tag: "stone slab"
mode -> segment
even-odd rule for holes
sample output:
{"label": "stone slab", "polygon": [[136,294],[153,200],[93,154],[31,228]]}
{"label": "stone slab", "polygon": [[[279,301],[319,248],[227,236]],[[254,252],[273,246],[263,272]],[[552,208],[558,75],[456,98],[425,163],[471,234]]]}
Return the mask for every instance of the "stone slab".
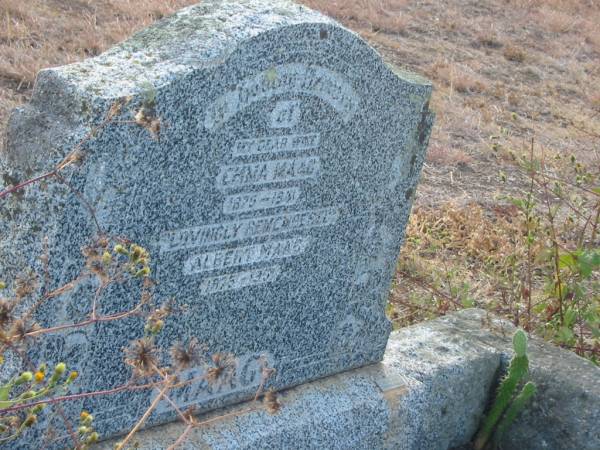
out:
{"label": "stone slab", "polygon": [[[48,274],[39,281],[39,289],[49,291],[77,277],[85,262],[80,250],[98,235],[90,206],[103,233],[126,237],[151,250],[156,299],[174,299],[177,312],[168,320],[158,342],[162,348],[196,337],[214,352],[232,352],[238,359],[237,370],[230,383],[215,390],[200,382],[172,394],[179,406],[208,410],[250,398],[260,383],[259,359],[265,356],[278,373],[269,383],[280,389],[382,360],[390,328],[384,309],[433,120],[428,104],[432,86],[426,80],[391,69],[362,39],[325,16],[286,0],[206,0],[154,25],[98,57],[77,64],[45,70],[38,75],[31,104],[14,111],[9,123],[6,150],[0,161],[5,185],[37,175],[54,167],[118,99],[129,98],[119,119],[85,143],[80,164],[62,172],[76,194],[64,185],[50,182],[29,188],[0,206],[4,220],[0,224],[0,273],[10,283],[25,267],[40,275],[46,270],[39,257],[49,248]],[[129,381],[131,372],[122,362],[121,349],[143,335],[143,318],[131,318],[52,334],[32,348],[29,359],[54,364],[63,360],[80,373],[78,385],[82,391],[109,389]],[[137,390],[73,403],[68,411],[90,410],[95,414],[97,430],[105,436],[128,429],[151,402],[152,392]],[[65,325],[88,319],[97,285],[87,281],[72,292],[37,309],[36,320],[43,326]],[[106,288],[99,304],[99,314],[114,314],[133,308],[139,295],[135,282]],[[146,117],[161,119],[159,134],[132,123],[142,109]],[[176,417],[169,404],[161,404],[150,421],[157,424]],[[184,372],[183,379],[199,377],[206,368],[197,366]],[[15,369],[10,359],[1,370]]]}
{"label": "stone slab", "polygon": [[[536,383],[538,391],[532,403],[512,426],[501,442],[501,448],[509,450],[528,449],[532,450],[563,449],[594,450],[600,448],[600,367],[578,356],[574,353],[554,346],[538,338],[529,336],[528,353],[530,361],[530,379]],[[487,347],[502,352],[503,358],[503,368],[507,365],[512,353],[511,337],[515,329],[509,322],[488,315],[480,310],[473,309],[460,312],[439,322],[439,328],[458,339],[468,336],[473,345]]]}
{"label": "stone slab", "polygon": [[[476,429],[501,363],[501,353],[490,347],[468,345],[466,333],[459,338],[460,330],[451,334],[437,320],[407,328],[391,334],[385,356],[381,363],[347,372],[292,388],[281,393],[279,399],[282,406],[279,412],[273,415],[262,409],[248,413],[241,413],[253,405],[245,403],[197,419],[213,421],[195,430],[179,449],[245,450],[256,449],[361,449],[444,450],[467,443]],[[137,438],[141,449],[154,450],[165,449],[174,443],[185,427],[180,422],[145,430]],[[99,450],[110,450],[117,439],[99,445]],[[234,415],[220,419],[223,414]]]}
{"label": "stone slab", "polygon": [[[392,333],[382,362],[293,388],[280,394],[282,409],[273,416],[262,410],[219,420],[219,416],[245,410],[250,405],[244,404],[199,417],[199,421],[209,419],[214,421],[194,431],[180,449],[358,449],[444,450],[467,445],[478,428],[483,412],[497,385],[499,375],[511,356],[513,325],[477,309],[469,309],[435,320],[412,326]],[[541,387],[539,395],[511,427],[501,445],[504,450],[543,450],[600,449],[597,427],[600,401],[600,369],[570,352],[550,345],[536,338],[530,338],[529,350],[532,379]],[[168,448],[184,430],[184,424],[173,423],[143,431],[137,438],[141,449],[155,450]],[[99,449],[111,450],[116,440],[102,443]]]}

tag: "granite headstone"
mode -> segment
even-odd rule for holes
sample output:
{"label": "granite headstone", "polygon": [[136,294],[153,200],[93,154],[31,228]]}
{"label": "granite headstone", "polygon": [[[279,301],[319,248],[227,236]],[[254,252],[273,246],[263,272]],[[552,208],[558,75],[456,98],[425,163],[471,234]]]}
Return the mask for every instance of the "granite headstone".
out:
{"label": "granite headstone", "polygon": [[[50,249],[48,289],[75,278],[84,262],[80,249],[95,238],[96,229],[89,206],[104,231],[131,239],[150,250],[157,298],[173,298],[179,312],[168,319],[158,342],[164,346],[196,337],[213,351],[232,352],[239,360],[231,382],[217,387],[198,382],[170,393],[181,408],[210,409],[252,397],[260,381],[259,359],[264,355],[277,371],[270,383],[276,390],[379,361],[383,355],[390,329],[384,310],[433,119],[427,105],[432,88],[426,80],[390,67],[359,37],[323,15],[286,0],[207,0],[161,21],[95,59],[39,72],[32,103],[13,112],[8,129],[8,145],[1,162],[5,185],[45,171],[62,159],[118,99],[129,98],[128,109],[113,123],[85,143],[81,165],[64,173],[75,192],[59,183],[31,187],[3,203],[0,268],[7,279],[26,266],[39,272],[43,245]],[[64,359],[81,374],[77,384],[82,391],[107,389],[125,383],[131,375],[120,350],[143,333],[143,319],[130,318],[54,334],[40,341],[35,357],[53,364]],[[68,409],[93,411],[97,428],[104,437],[126,431],[146,409],[156,393],[144,390],[84,399]],[[89,317],[94,286],[82,286],[58,302],[49,302],[38,310],[37,319],[44,326],[72,323]],[[103,314],[123,311],[135,304],[135,294],[118,285],[105,291],[99,308]],[[137,110],[150,102],[161,127],[154,134],[132,122]],[[165,422],[176,417],[171,405],[162,401],[149,422]],[[183,372],[183,379],[198,377],[204,370],[200,366]]]}

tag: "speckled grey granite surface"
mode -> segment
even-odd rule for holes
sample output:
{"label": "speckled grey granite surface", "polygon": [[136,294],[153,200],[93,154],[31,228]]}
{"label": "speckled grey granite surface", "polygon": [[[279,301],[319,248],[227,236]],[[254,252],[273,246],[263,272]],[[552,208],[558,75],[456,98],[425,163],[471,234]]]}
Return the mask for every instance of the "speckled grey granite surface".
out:
{"label": "speckled grey granite surface", "polygon": [[[181,406],[197,405],[203,411],[250,397],[257,387],[257,357],[265,354],[277,372],[272,385],[280,389],[381,360],[390,328],[383,309],[422,164],[433,118],[427,106],[432,87],[426,80],[389,68],[363,40],[324,16],[284,0],[205,1],[160,22],[99,57],[77,64],[42,71],[38,76],[31,104],[15,111],[8,126],[7,147],[0,161],[4,186],[51,169],[102,118],[116,98],[132,97],[123,115],[85,145],[83,163],[62,173],[74,188],[90,202],[104,231],[127,237],[150,249],[158,299],[172,298],[185,310],[168,320],[160,342],[165,345],[195,336],[215,351],[233,352],[241,359],[232,385],[213,392],[198,384],[174,395]],[[76,195],[60,184],[44,183],[13,196],[1,205],[0,273],[9,282],[25,267],[42,274],[43,236],[48,236],[50,274],[39,289],[50,289],[74,278],[84,263],[80,250],[96,236],[95,223]],[[50,336],[34,348],[30,358],[52,364],[64,359],[81,373],[79,384],[84,390],[106,389],[128,380],[130,372],[122,363],[121,348],[144,332],[141,319],[130,318]],[[140,391],[90,399],[71,405],[74,412],[83,407],[95,413],[98,430],[105,436],[127,429],[151,401],[153,393]],[[43,326],[71,323],[88,317],[94,285],[84,284],[59,302],[50,302],[39,309],[36,317]],[[125,287],[108,289],[101,301],[101,313],[125,311],[135,303],[135,295]],[[126,123],[143,104],[161,119],[160,141],[140,126]],[[175,416],[168,405],[161,405],[151,422],[166,422]],[[186,376],[197,376],[202,369],[193,369]]]}
{"label": "speckled grey granite surface", "polygon": [[[530,361],[530,379],[537,384],[537,393],[530,405],[518,418],[501,440],[500,448],[506,450],[569,450],[573,449],[596,450],[600,447],[600,367],[568,350],[561,349],[538,338],[530,336],[528,344],[528,354]],[[504,371],[512,355],[511,339],[515,329],[509,322],[488,315],[480,310],[474,309],[460,312],[440,321],[437,327],[446,330],[450,340],[460,340],[468,337],[472,345],[491,349],[502,352],[502,366]]]}
{"label": "speckled grey granite surface", "polygon": [[[282,406],[278,414],[270,415],[262,409],[246,414],[240,413],[252,405],[244,404],[198,417],[199,422],[211,418],[212,423],[198,427],[180,449],[246,450],[257,449],[341,449],[447,450],[467,444],[477,429],[486,404],[492,397],[503,368],[512,355],[511,338],[514,326],[479,309],[468,309],[439,319],[409,327],[392,333],[382,362],[297,387],[281,393],[280,400]],[[600,411],[600,369],[569,351],[558,348],[531,337],[528,348],[532,378],[540,388],[540,392],[514,423],[503,440],[501,448],[505,450],[572,450],[576,449],[593,450],[600,448],[598,426]],[[165,449],[179,437],[185,427],[180,422],[142,432],[138,437],[141,449],[151,450]],[[98,449],[111,450],[113,442],[105,442]],[[233,412],[239,413],[234,417],[217,417]]]}
{"label": "speckled grey granite surface", "polygon": [[[472,324],[480,318],[476,316],[466,319],[457,317],[449,319],[455,330],[450,331],[449,322],[440,320],[421,324],[392,333],[382,362],[310,383],[282,392],[280,397],[281,409],[276,415],[270,415],[263,409],[246,414],[224,417],[196,429],[180,449],[246,450],[253,449],[356,449],[445,450],[468,442],[476,429],[501,362],[501,353],[493,348],[470,343],[468,334],[461,327],[462,323]],[[139,435],[140,448],[147,450],[166,449],[176,440],[186,426],[180,423],[152,429]],[[247,410],[250,405],[242,404],[198,419],[212,419],[223,414]],[[99,450],[111,450],[113,441],[101,444]]]}

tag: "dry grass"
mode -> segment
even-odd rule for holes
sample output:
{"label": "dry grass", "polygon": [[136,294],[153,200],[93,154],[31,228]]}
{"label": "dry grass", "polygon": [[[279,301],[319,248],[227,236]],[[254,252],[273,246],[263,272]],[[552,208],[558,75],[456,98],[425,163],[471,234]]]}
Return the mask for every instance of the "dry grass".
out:
{"label": "dry grass", "polygon": [[595,111],[600,112],[600,88],[599,91],[590,95],[589,100],[590,103]]}
{"label": "dry grass", "polygon": [[182,7],[196,2],[192,0],[0,0],[0,128],[11,108],[24,101],[30,92],[36,74],[42,68],[65,64],[98,54],[111,45],[124,39],[133,32]]}
{"label": "dry grass", "polygon": [[544,6],[539,9],[535,15],[538,22],[543,28],[552,33],[565,33],[573,30],[581,25],[581,19],[577,16],[575,16],[570,13]]}
{"label": "dry grass", "polygon": [[426,72],[431,76],[442,81],[448,86],[451,91],[454,90],[460,93],[466,94],[473,93],[481,93],[489,88],[488,82],[473,70],[467,66],[463,66],[459,64],[454,64],[447,62],[437,62]]}
{"label": "dry grass", "polygon": [[400,258],[396,280],[391,295],[395,320],[403,325],[465,306],[481,306],[492,302],[500,313],[510,313],[502,302],[504,293],[500,284],[489,273],[495,271],[495,266],[502,267],[504,262],[523,249],[518,243],[522,234],[518,223],[514,223],[515,208],[509,206],[487,209],[476,203],[465,203],[449,202],[435,207],[419,207],[414,209],[407,230],[407,239]]}
{"label": "dry grass", "polygon": [[[304,3],[335,17],[370,41],[388,61],[431,77],[436,89],[431,103],[437,115],[430,146],[434,153],[425,168],[417,204],[434,205],[459,197],[465,201],[489,202],[489,192],[500,188],[497,175],[500,170],[512,170],[494,157],[494,148],[520,150],[533,136],[539,144],[565,154],[574,154],[591,165],[600,163],[598,144],[589,133],[600,129],[596,86],[600,81],[600,9],[588,0],[459,0],[452,2],[433,0],[416,1],[360,2],[349,0],[305,0]],[[388,32],[378,23],[383,16],[374,13],[378,8],[396,12],[406,22],[401,31]],[[467,165],[473,170],[457,172],[456,151],[435,149],[458,149],[472,159]]]}
{"label": "dry grass", "polygon": [[525,61],[526,57],[525,51],[521,48],[512,44],[505,47],[503,52],[503,56],[509,61],[517,62],[521,63]]}
{"label": "dry grass", "polygon": [[464,168],[468,167],[475,160],[463,150],[455,148],[450,148],[442,147],[434,143],[428,148],[427,159],[428,162],[436,165],[453,166]]}
{"label": "dry grass", "polygon": [[372,32],[399,33],[403,32],[408,24],[408,17],[403,12],[403,8],[407,5],[407,0],[355,0],[351,1],[343,0],[335,0],[326,2],[319,0],[306,0],[301,2],[308,6],[320,10],[326,14],[340,20],[354,24],[355,26],[368,27]]}

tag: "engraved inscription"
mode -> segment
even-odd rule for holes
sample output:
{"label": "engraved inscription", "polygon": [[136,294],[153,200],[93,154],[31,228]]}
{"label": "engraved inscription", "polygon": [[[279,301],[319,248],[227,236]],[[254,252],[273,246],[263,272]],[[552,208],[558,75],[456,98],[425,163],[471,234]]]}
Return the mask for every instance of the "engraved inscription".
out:
{"label": "engraved inscription", "polygon": [[307,158],[288,159],[268,161],[256,163],[225,166],[222,167],[220,172],[216,179],[216,186],[222,189],[234,188],[278,182],[311,179],[316,179],[319,175],[321,167],[319,157],[305,157]]}
{"label": "engraved inscription", "polygon": [[227,268],[237,266],[249,265],[257,263],[296,256],[304,253],[309,244],[309,239],[304,237],[289,239],[264,242],[260,244],[213,251],[191,256],[184,264],[184,274],[189,275],[202,272]]}
{"label": "engraved inscription", "polygon": [[333,225],[338,221],[340,215],[337,206],[277,215],[251,218],[235,221],[194,227],[163,233],[159,241],[161,254],[182,249],[189,249],[209,245],[263,236],[267,236],[317,227]]}
{"label": "engraved inscription", "polygon": [[359,97],[353,88],[343,75],[322,67],[304,65],[297,63],[292,63],[278,66],[241,81],[235,89],[219,97],[208,107],[204,121],[204,126],[210,130],[221,126],[241,111],[256,102],[276,96],[298,94],[311,95],[321,99],[337,111],[342,117],[345,122],[349,121],[357,111],[360,101]]}
{"label": "engraved inscription", "polygon": [[204,295],[231,290],[235,290],[256,285],[264,284],[276,281],[281,272],[281,267],[278,265],[253,270],[243,271],[225,275],[206,278],[201,282],[200,289],[200,294]]}
{"label": "engraved inscription", "polygon": [[[230,379],[219,383],[208,383],[204,367],[195,367],[181,371],[178,375],[181,382],[182,387],[172,389],[169,394],[172,401],[181,409],[217,398],[221,398],[243,392],[252,393],[258,389],[262,379],[262,370],[264,366],[264,361],[274,364],[275,359],[269,352],[245,354],[238,358],[234,376]],[[159,414],[167,413],[174,409],[170,402],[163,399],[158,404],[156,410]],[[155,388],[150,397],[151,401],[160,392]]]}
{"label": "engraved inscription", "polygon": [[271,113],[271,128],[290,128],[296,125],[300,119],[301,111],[301,101],[279,101]]}
{"label": "engraved inscription", "polygon": [[233,148],[233,156],[235,157],[268,153],[289,152],[293,152],[313,149],[318,147],[320,142],[320,133],[309,133],[307,134],[300,134],[277,136],[272,136],[239,140],[235,144]]}
{"label": "engraved inscription", "polygon": [[294,188],[270,190],[265,191],[253,192],[231,195],[226,197],[223,206],[223,212],[226,214],[232,214],[286,206],[290,206],[296,204],[300,196],[300,188],[294,186]]}

